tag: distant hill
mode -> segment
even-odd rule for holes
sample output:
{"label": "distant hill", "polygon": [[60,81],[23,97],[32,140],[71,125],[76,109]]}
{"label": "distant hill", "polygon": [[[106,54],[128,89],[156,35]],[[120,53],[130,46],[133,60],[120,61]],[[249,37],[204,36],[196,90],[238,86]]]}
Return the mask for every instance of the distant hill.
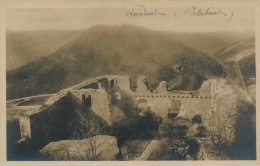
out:
{"label": "distant hill", "polygon": [[246,85],[249,85],[253,83],[251,79],[255,79],[256,74],[255,67],[255,42],[254,38],[250,38],[236,42],[233,43],[216,51],[214,55],[219,58],[222,62],[227,63],[225,64],[237,63]]}
{"label": "distant hill", "polygon": [[215,56],[222,60],[227,61],[239,61],[247,56],[251,55],[251,54],[255,53],[255,38],[253,37],[251,38],[249,38],[242,40],[237,41],[230,44],[226,46],[221,48],[214,53],[214,57]]}
{"label": "distant hill", "polygon": [[241,32],[221,31],[217,31],[215,32],[209,32],[189,33],[172,33],[172,37],[176,38],[180,41],[186,44],[191,47],[204,52],[213,56],[216,51],[233,43],[240,41],[246,40],[250,40],[254,38],[254,34],[253,33],[245,32]]}
{"label": "distant hill", "polygon": [[[46,30],[24,31],[13,31],[7,30],[6,38],[7,37],[6,43],[7,45],[7,70],[12,70],[17,68],[41,57],[46,56],[52,53],[70,41],[74,39],[86,30]],[[226,31],[210,32],[190,33],[178,32],[166,32],[162,31],[160,33],[171,40],[175,40],[179,41],[185,45],[211,55],[218,50],[232,43],[254,36],[254,34],[239,32],[230,32]],[[132,25],[122,25],[124,26],[133,27]]]}
{"label": "distant hill", "polygon": [[210,77],[221,76],[225,76],[225,72],[220,61],[216,58],[191,47],[175,38],[167,36],[161,32],[153,31],[148,29],[130,25],[111,26],[105,25],[99,25],[86,30],[77,37],[54,52],[49,55],[36,60],[14,70],[7,72],[7,97],[8,99],[45,93],[52,93],[80,82],[85,79],[105,74],[116,74],[125,75],[135,79],[140,76],[147,76],[151,89],[154,89],[159,83],[162,80],[168,81],[170,89],[179,89],[188,90],[197,89],[201,86],[202,81]]}
{"label": "distant hill", "polygon": [[81,33],[81,31],[63,30],[48,30],[26,31],[9,31],[8,29],[6,36],[6,46],[7,59],[6,57],[7,65],[7,70],[15,69],[29,62],[39,58],[40,57],[48,55],[53,52],[55,51],[62,46],[73,39]]}
{"label": "distant hill", "polygon": [[255,52],[255,38],[253,37],[248,36],[248,38],[233,43],[228,45],[227,46],[220,49],[214,53],[214,56],[218,58],[225,64],[226,70],[227,71],[229,71],[231,79],[243,86],[246,91],[250,94],[253,99],[255,99],[255,94],[256,74],[256,70],[255,65],[256,67]]}
{"label": "distant hill", "polygon": [[224,41],[227,43],[231,43],[229,44],[240,41],[250,40],[254,39],[255,35],[254,32],[241,32],[225,31],[217,31],[213,32],[202,32],[197,34],[201,34],[209,36],[219,40]]}
{"label": "distant hill", "polygon": [[193,33],[175,32],[163,32],[163,34],[167,37],[171,39],[177,40],[190,47],[198,50],[211,55],[212,54],[219,49],[231,43],[226,41],[221,39],[219,39],[214,36],[214,34],[202,33]]}

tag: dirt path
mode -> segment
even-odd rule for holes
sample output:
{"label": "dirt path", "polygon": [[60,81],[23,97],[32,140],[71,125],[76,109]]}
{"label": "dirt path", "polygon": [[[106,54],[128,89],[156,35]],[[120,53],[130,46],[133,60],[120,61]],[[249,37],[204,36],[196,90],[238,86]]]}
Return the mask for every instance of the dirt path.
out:
{"label": "dirt path", "polygon": [[152,142],[151,140],[149,144],[148,144],[146,148],[140,156],[134,159],[134,161],[146,160],[150,155],[156,147],[158,141],[156,140],[152,140]]}

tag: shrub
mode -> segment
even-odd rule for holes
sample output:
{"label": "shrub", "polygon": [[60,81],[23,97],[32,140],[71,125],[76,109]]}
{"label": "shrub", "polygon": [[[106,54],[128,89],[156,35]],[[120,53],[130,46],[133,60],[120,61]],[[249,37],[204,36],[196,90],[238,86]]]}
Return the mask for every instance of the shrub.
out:
{"label": "shrub", "polygon": [[202,122],[201,115],[198,114],[196,115],[192,118],[192,122],[193,124],[197,123],[198,124],[202,124]]}
{"label": "shrub", "polygon": [[235,126],[235,132],[236,140],[231,146],[229,154],[232,159],[247,160],[255,160],[256,158],[256,120],[255,122],[256,115],[256,111],[254,106],[250,103],[244,101],[240,101],[238,106],[237,113],[238,113]]}
{"label": "shrub", "polygon": [[160,131],[161,137],[166,138],[164,137],[175,138],[181,138],[185,137],[188,129],[191,125],[191,124],[190,120],[180,117],[177,118],[173,120],[168,119],[163,122],[160,127]]}
{"label": "shrub", "polygon": [[192,139],[176,139],[164,138],[166,139],[162,139],[159,143],[159,148],[152,152],[148,160],[179,160],[196,159],[197,154],[199,151],[199,145],[197,141]]}
{"label": "shrub", "polygon": [[206,128],[205,127],[200,125],[201,126],[198,126],[196,130],[198,132],[194,135],[197,137],[206,137]]}

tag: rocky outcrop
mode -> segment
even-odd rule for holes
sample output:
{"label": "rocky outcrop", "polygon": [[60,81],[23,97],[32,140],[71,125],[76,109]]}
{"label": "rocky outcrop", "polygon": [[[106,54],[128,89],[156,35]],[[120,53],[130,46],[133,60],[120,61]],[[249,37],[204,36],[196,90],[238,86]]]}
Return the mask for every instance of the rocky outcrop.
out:
{"label": "rocky outcrop", "polygon": [[40,150],[40,154],[43,156],[48,158],[52,160],[114,160],[119,152],[119,150],[117,146],[117,141],[116,137],[104,135],[98,135],[96,136],[80,140],[64,140],[56,142],[52,142],[45,146],[44,148]]}

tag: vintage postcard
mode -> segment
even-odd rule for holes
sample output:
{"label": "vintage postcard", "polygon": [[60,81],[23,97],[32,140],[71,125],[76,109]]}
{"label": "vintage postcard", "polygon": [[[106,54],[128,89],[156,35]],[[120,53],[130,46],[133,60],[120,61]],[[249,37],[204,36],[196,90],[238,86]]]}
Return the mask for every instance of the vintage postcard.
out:
{"label": "vintage postcard", "polygon": [[1,5],[1,106],[1,165],[69,165],[108,165],[254,165],[259,165],[259,112],[255,111],[259,108],[259,61],[259,18],[260,2],[255,0],[241,1],[223,0],[195,1],[187,0],[159,1],[155,0],[127,1],[120,0],[102,1],[65,1],[2,0]]}

